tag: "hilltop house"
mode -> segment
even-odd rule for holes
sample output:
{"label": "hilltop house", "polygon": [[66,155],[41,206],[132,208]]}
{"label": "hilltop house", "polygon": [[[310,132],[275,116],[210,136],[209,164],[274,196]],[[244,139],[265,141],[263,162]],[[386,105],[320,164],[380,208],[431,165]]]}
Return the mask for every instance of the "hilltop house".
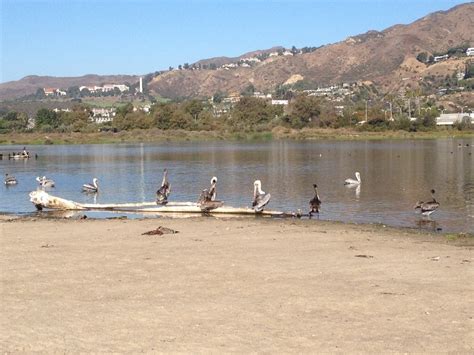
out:
{"label": "hilltop house", "polygon": [[46,96],[65,96],[67,95],[66,91],[63,91],[57,88],[43,88],[44,92]]}

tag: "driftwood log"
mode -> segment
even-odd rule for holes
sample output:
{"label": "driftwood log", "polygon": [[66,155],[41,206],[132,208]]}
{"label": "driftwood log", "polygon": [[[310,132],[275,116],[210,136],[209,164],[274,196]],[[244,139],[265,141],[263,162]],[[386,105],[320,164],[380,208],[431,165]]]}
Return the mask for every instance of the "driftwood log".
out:
{"label": "driftwood log", "polygon": [[[104,210],[120,212],[153,213],[181,213],[185,214],[204,213],[196,203],[190,202],[169,202],[165,205],[157,205],[156,202],[131,203],[115,204],[84,204],[51,195],[41,189],[30,193],[30,200],[38,210],[48,209],[59,210]],[[293,216],[295,214],[268,210],[257,213],[252,208],[243,208],[227,206],[222,206],[207,212],[210,214],[224,214],[247,215],[256,215],[254,214],[287,217]]]}

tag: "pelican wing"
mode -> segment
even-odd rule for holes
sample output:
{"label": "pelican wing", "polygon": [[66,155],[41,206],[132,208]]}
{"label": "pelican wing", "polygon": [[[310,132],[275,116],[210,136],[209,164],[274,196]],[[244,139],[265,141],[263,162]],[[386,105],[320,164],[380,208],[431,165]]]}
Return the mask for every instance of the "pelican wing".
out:
{"label": "pelican wing", "polygon": [[271,198],[271,194],[267,194],[265,195],[261,195],[257,196],[253,203],[252,207],[254,208],[255,212],[259,212],[263,211],[264,207],[268,204]]}

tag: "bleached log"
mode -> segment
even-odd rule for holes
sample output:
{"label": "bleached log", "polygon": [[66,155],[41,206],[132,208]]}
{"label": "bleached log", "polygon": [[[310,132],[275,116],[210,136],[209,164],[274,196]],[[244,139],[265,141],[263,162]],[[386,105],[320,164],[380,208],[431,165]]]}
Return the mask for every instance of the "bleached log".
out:
{"label": "bleached log", "polygon": [[[138,203],[108,204],[83,204],[53,196],[42,190],[38,190],[30,193],[30,201],[39,209],[72,210],[104,210],[124,212],[147,213],[164,213],[171,214],[175,213],[198,214],[204,213],[196,203],[190,202],[169,202],[165,205],[159,205],[150,202]],[[208,214],[223,214],[246,215],[255,215],[256,213],[252,208],[243,208],[227,206],[223,206],[212,210]],[[265,210],[257,214],[263,215],[282,216],[293,216],[293,213],[286,213],[278,211]]]}

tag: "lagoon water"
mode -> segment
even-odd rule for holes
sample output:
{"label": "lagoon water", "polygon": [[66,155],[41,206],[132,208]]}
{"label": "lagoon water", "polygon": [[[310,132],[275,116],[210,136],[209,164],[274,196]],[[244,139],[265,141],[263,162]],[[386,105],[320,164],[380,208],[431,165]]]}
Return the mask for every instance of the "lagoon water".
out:
{"label": "lagoon water", "polygon": [[[323,204],[319,219],[365,223],[381,223],[386,225],[419,228],[449,232],[474,232],[474,139],[440,139],[436,140],[331,141],[298,142],[294,141],[277,141],[257,143],[202,142],[198,143],[38,146],[26,147],[33,155],[38,153],[38,158],[25,161],[0,160],[1,172],[15,175],[20,183],[14,187],[0,186],[0,212],[20,214],[35,213],[35,208],[29,201],[28,193],[37,188],[36,176],[46,176],[56,181],[56,187],[50,190],[52,194],[80,202],[112,203],[154,201],[155,192],[161,181],[163,168],[168,168],[171,185],[171,200],[196,201],[201,190],[208,187],[211,176],[218,176],[218,198],[233,206],[247,206],[251,204],[254,179],[262,180],[262,189],[273,194],[268,209],[308,212],[308,202],[313,196],[312,183],[318,183]],[[412,209],[416,201],[430,199],[430,188],[437,190],[436,197],[442,206],[429,218],[423,218]],[[91,181],[93,177],[98,177],[101,191],[95,197],[81,193],[81,185]],[[344,180],[349,177],[354,178],[354,171],[361,172],[362,182],[360,188],[343,186]],[[0,146],[0,152],[5,153],[22,150],[22,146]],[[90,213],[91,217],[105,215]]]}

